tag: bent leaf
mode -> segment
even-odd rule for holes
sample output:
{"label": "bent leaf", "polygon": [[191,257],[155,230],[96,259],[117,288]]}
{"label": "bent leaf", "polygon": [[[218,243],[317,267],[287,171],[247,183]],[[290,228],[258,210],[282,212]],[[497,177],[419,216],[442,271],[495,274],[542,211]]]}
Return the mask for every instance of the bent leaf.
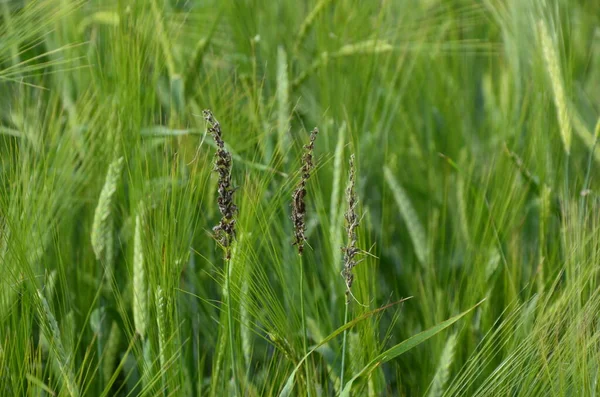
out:
{"label": "bent leaf", "polygon": [[288,378],[282,390],[279,395],[279,397],[287,397],[291,396],[295,381],[295,375],[305,360],[320,347],[327,343],[334,338],[339,335],[344,331],[352,327],[358,323],[368,318],[377,313],[397,304],[404,302],[413,297],[408,297],[384,306],[364,314],[345,324],[326,337],[303,357],[294,369]]}
{"label": "bent leaf", "polygon": [[417,334],[387,350],[376,357],[351,379],[346,383],[339,397],[349,397],[353,382],[357,380],[360,376],[366,375],[373,371],[376,367],[397,357],[420,344],[455,323],[482,303],[486,299],[484,299],[471,308],[458,315],[446,320],[427,330]]}

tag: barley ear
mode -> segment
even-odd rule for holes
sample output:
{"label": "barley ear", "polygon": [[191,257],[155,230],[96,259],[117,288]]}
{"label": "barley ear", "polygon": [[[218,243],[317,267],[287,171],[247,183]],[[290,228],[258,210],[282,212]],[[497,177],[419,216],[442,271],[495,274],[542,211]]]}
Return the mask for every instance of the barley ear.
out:
{"label": "barley ear", "polygon": [[135,221],[134,243],[133,264],[133,307],[134,323],[136,332],[143,338],[146,331],[148,311],[147,302],[147,286],[146,275],[144,265],[144,257],[142,241],[142,214],[137,214]]}
{"label": "barley ear", "polygon": [[374,54],[390,52],[394,49],[392,45],[385,41],[381,40],[367,40],[351,44],[347,44],[343,46],[336,52],[332,54],[332,57],[339,57],[355,55],[372,55]]}
{"label": "barley ear", "polygon": [[241,340],[244,362],[247,368],[250,368],[252,356],[252,348],[251,321],[250,315],[248,309],[249,303],[249,283],[245,278],[242,283],[242,287],[240,301],[240,306]]}
{"label": "barley ear", "polygon": [[113,321],[111,326],[105,347],[105,353],[102,365],[103,377],[107,381],[111,379],[113,375],[115,368],[115,364],[117,360],[119,352],[119,347],[121,340],[121,332],[117,323]]}
{"label": "barley ear", "polygon": [[538,23],[538,34],[547,70],[550,80],[554,96],[554,100],[556,108],[561,136],[566,154],[570,154],[571,136],[572,134],[570,117],[567,104],[567,100],[564,89],[560,63],[558,53],[545,21],[541,20]]}
{"label": "barley ear", "polygon": [[68,391],[71,396],[79,396],[79,391],[75,381],[75,377],[70,367],[69,362],[61,337],[61,333],[56,320],[51,310],[45,297],[42,292],[38,289],[37,294],[39,301],[39,311],[38,313],[42,330],[47,341],[54,354],[55,359],[60,371],[64,383]]}
{"label": "barley ear", "polygon": [[394,198],[407,227],[417,258],[422,265],[424,265],[428,255],[426,234],[421,222],[407,194],[401,185],[396,180],[391,171],[388,167],[384,167],[384,173],[385,179],[393,193]]}
{"label": "barley ear", "polygon": [[349,164],[349,171],[348,184],[346,190],[347,209],[345,213],[347,240],[347,245],[342,248],[344,263],[342,273],[345,279],[347,300],[351,292],[351,288],[354,280],[353,269],[358,263],[356,255],[362,251],[357,247],[357,229],[359,225],[359,217],[357,213],[358,199],[355,190],[356,178],[354,162],[354,154],[351,154]]}
{"label": "barley ear", "polygon": [[[120,157],[112,162],[109,166],[104,184],[100,194],[99,200],[95,210],[93,225],[91,235],[91,241],[93,250],[98,261],[113,260],[107,256],[113,251],[111,245],[113,240],[112,231],[113,222],[111,216],[113,197],[116,191],[119,182],[124,161],[124,157]],[[108,262],[104,264],[109,267],[112,263]]]}
{"label": "barley ear", "polygon": [[297,36],[294,48],[294,52],[296,53],[307,34],[310,29],[319,15],[332,0],[319,0],[319,1],[307,16],[301,25],[299,30]]}
{"label": "barley ear", "polygon": [[332,191],[330,202],[330,208],[329,212],[332,219],[329,231],[332,243],[333,251],[333,262],[332,264],[336,270],[341,260],[341,255],[339,248],[342,244],[342,238],[341,231],[343,223],[343,208],[340,204],[340,195],[343,165],[342,165],[344,149],[346,126],[345,121],[341,126],[338,132],[338,138],[334,154],[334,159]]}
{"label": "barley ear", "polygon": [[287,55],[285,49],[280,46],[277,53],[277,89],[276,93],[277,97],[277,117],[278,149],[285,163],[287,161],[287,152],[290,146],[289,127],[289,89],[288,66]]}
{"label": "barley ear", "polygon": [[365,360],[363,346],[364,342],[361,341],[358,332],[349,332],[348,335],[349,340],[348,343],[350,363],[350,374],[355,374],[359,372],[363,368],[365,364]]}
{"label": "barley ear", "polygon": [[235,215],[238,209],[233,200],[234,194],[236,190],[233,186],[231,175],[232,169],[232,155],[225,147],[220,124],[209,109],[205,109],[203,113],[204,118],[208,125],[208,131],[214,138],[217,148],[215,158],[213,171],[218,174],[218,201],[219,210],[222,216],[219,224],[213,227],[213,236],[217,242],[225,252],[225,260],[231,259],[231,246],[236,237],[236,224]]}
{"label": "barley ear", "polygon": [[458,206],[459,223],[461,232],[463,236],[465,242],[467,246],[470,245],[470,236],[468,220],[468,215],[469,213],[467,203],[467,198],[466,196],[467,190],[465,187],[465,180],[463,175],[457,175],[456,187],[456,191]]}
{"label": "barley ear", "polygon": [[163,289],[159,286],[158,286],[155,293],[155,300],[157,316],[157,323],[159,339],[159,356],[161,368],[164,372],[166,364],[166,345],[167,341],[166,330],[166,303]]}
{"label": "barley ear", "polygon": [[456,343],[457,339],[456,334],[452,334],[448,339],[440,357],[439,363],[428,394],[429,397],[441,397],[444,393],[449,376],[451,366],[454,360]]}
{"label": "barley ear", "polygon": [[306,224],[305,220],[306,214],[306,202],[305,202],[307,191],[306,187],[312,171],[314,167],[313,160],[313,154],[315,141],[319,130],[315,127],[311,133],[308,144],[304,146],[304,153],[302,157],[301,174],[300,180],[292,195],[292,201],[291,205],[292,211],[292,218],[294,229],[294,240],[293,245],[297,246],[298,254],[302,255],[306,238],[305,235]]}

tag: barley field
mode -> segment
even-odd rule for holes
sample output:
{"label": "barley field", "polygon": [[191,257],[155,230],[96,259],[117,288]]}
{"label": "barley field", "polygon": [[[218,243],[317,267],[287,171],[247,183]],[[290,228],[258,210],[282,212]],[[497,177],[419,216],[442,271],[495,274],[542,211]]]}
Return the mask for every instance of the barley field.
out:
{"label": "barley field", "polygon": [[584,0],[0,0],[0,396],[428,396],[598,396],[600,388],[600,1]]}

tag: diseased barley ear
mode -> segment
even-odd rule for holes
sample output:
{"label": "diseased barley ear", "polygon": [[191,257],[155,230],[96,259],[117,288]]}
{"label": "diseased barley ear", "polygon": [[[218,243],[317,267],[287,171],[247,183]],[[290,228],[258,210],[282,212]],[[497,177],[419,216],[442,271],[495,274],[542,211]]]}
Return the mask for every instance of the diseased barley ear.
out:
{"label": "diseased barley ear", "polygon": [[355,191],[355,176],[354,155],[351,155],[349,163],[349,176],[348,185],[346,191],[347,209],[345,215],[347,238],[347,245],[342,248],[344,263],[342,273],[346,283],[346,290],[347,300],[351,292],[351,288],[353,283],[354,277],[352,270],[359,263],[355,256],[362,251],[357,246],[357,229],[359,225],[359,219],[357,211],[358,200]]}
{"label": "diseased barley ear", "polygon": [[292,201],[291,205],[292,209],[292,219],[294,226],[294,240],[293,245],[297,246],[299,255],[302,255],[304,248],[306,222],[305,224],[306,208],[305,200],[306,194],[306,186],[312,170],[314,166],[313,161],[313,156],[314,144],[319,130],[315,127],[311,133],[309,143],[304,146],[305,151],[302,157],[301,177],[300,181],[292,195]]}
{"label": "diseased barley ear", "polygon": [[208,130],[213,137],[217,146],[217,151],[215,155],[215,161],[214,170],[218,175],[218,201],[219,210],[222,216],[220,222],[213,229],[215,239],[225,251],[225,256],[228,261],[231,257],[231,243],[235,240],[236,234],[236,221],[233,217],[237,211],[237,207],[232,199],[236,189],[232,185],[231,173],[232,169],[232,156],[225,148],[220,124],[214,117],[211,111],[207,109],[203,111],[203,116],[209,126]]}

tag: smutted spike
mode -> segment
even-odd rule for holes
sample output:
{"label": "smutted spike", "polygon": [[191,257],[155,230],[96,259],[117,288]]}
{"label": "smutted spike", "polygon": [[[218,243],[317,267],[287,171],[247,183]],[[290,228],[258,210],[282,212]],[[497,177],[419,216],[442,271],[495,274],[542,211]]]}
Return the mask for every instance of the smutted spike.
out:
{"label": "smutted spike", "polygon": [[217,203],[222,217],[219,223],[213,229],[215,239],[225,251],[226,260],[229,260],[231,256],[231,244],[236,236],[236,223],[234,216],[237,211],[237,206],[234,204],[233,197],[235,190],[232,184],[231,174],[232,166],[232,155],[226,150],[222,135],[220,124],[214,117],[210,110],[204,110],[203,115],[206,121],[209,125],[208,131],[213,137],[217,146],[217,151],[215,155],[215,161],[214,170],[218,175],[218,196]]}
{"label": "smutted spike", "polygon": [[299,255],[302,255],[304,248],[306,222],[305,224],[306,208],[305,199],[307,194],[306,187],[311,172],[314,166],[313,161],[314,142],[319,131],[315,127],[310,135],[310,143],[304,146],[305,151],[302,157],[301,179],[293,193],[291,206],[292,208],[292,219],[294,226],[294,240],[293,245],[297,246]]}

